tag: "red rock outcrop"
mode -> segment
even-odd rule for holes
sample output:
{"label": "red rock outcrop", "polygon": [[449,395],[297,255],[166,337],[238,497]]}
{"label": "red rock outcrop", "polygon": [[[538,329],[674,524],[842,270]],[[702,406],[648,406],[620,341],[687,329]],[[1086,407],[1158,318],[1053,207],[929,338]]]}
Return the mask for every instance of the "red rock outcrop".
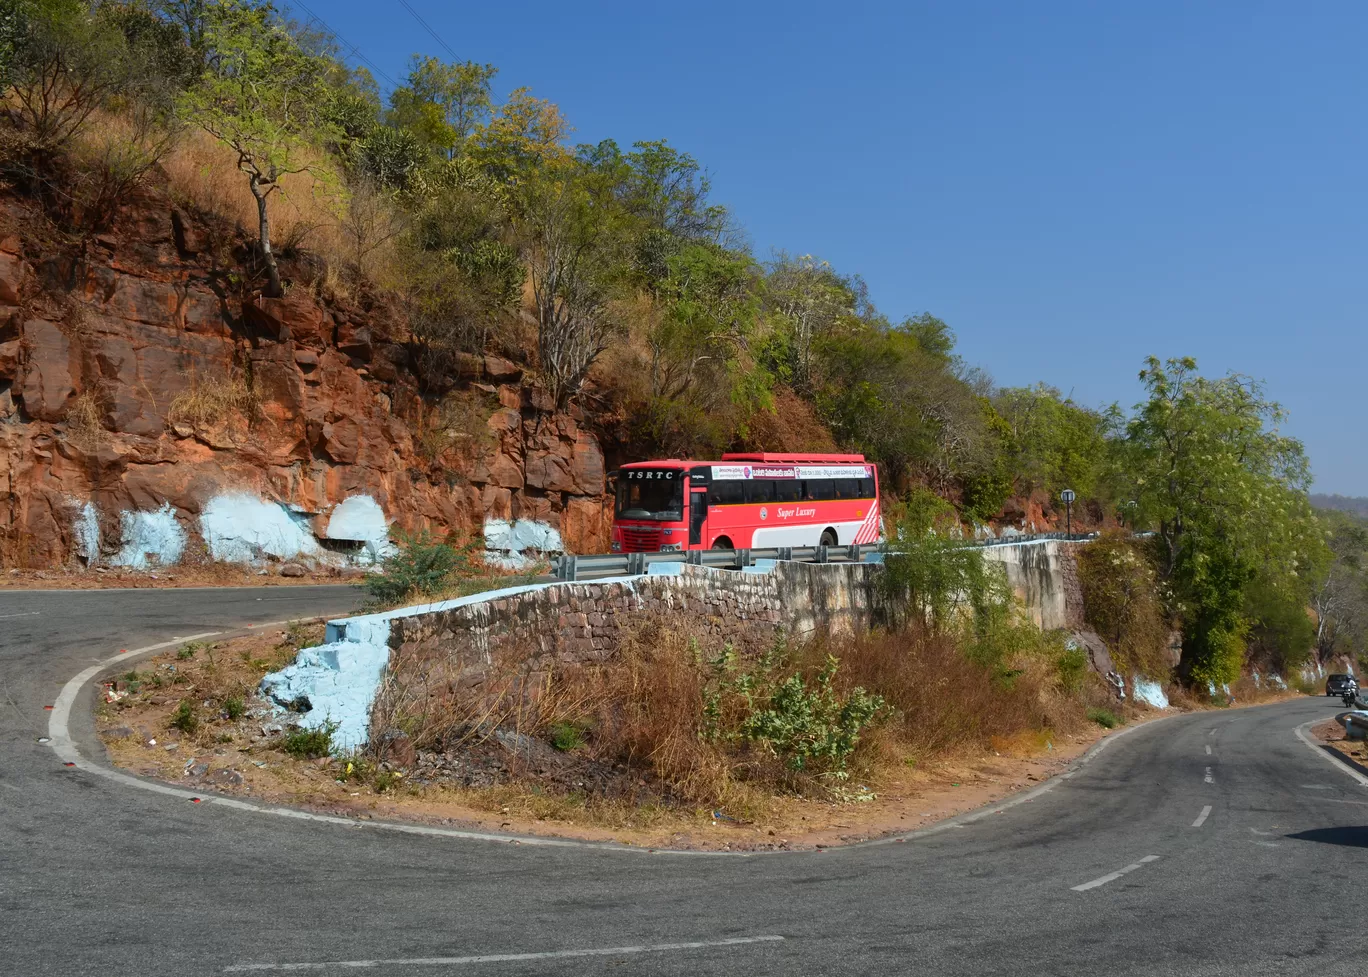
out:
{"label": "red rock outcrop", "polygon": [[[41,223],[27,200],[0,198],[0,564],[39,567],[70,561],[77,550],[72,521],[79,506],[92,501],[101,515],[102,549],[116,549],[120,512],[172,505],[188,531],[205,502],[225,491],[246,491],[316,514],[352,495],[369,494],[398,526],[476,534],[486,518],[542,520],[559,529],[569,549],[592,551],[605,548],[604,461],[598,440],[579,417],[555,412],[524,366],[498,355],[462,357],[457,384],[480,404],[460,440],[467,452],[421,450],[422,419],[432,414],[433,398],[420,390],[401,318],[380,303],[369,308],[318,294],[299,281],[280,299],[234,293],[234,280],[210,257],[205,227],[153,196],[127,206],[111,235],[79,261],[50,253],[28,230]],[[210,395],[236,384],[251,390],[251,404],[238,407]],[[80,426],[71,406],[94,404],[101,429]]]}

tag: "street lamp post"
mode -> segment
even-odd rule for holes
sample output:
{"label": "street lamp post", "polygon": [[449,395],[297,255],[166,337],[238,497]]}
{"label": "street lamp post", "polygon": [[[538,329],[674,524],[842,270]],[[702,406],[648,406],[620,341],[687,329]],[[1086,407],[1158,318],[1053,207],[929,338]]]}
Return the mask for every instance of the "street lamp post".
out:
{"label": "street lamp post", "polygon": [[1061,493],[1061,498],[1064,502],[1066,506],[1066,537],[1072,537],[1071,524],[1071,510],[1072,504],[1076,498],[1076,493],[1071,489],[1066,488]]}

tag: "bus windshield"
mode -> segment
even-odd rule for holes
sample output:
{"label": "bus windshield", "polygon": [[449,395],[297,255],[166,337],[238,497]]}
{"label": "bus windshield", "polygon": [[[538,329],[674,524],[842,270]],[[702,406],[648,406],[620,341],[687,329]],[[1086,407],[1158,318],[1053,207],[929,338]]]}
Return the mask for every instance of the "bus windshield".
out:
{"label": "bus windshield", "polygon": [[616,495],[616,516],[620,519],[630,519],[664,521],[680,521],[683,517],[683,472],[675,469],[658,470],[650,469],[626,469],[619,473]]}

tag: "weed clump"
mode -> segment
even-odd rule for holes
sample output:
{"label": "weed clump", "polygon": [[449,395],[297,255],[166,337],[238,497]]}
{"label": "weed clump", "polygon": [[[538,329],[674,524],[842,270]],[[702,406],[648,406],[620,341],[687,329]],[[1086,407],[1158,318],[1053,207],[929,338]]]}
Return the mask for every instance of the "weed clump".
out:
{"label": "weed clump", "polygon": [[450,577],[469,566],[470,560],[467,552],[433,539],[429,532],[425,530],[413,534],[397,533],[398,551],[383,562],[380,573],[369,576],[366,586],[372,598],[379,603],[390,603],[416,596],[430,596],[438,592]]}
{"label": "weed clump", "polygon": [[288,731],[283,738],[282,747],[285,752],[299,759],[312,759],[329,756],[333,750],[332,738],[338,727],[337,723],[329,722],[316,729],[294,728]]}
{"label": "weed clump", "polygon": [[586,742],[585,736],[586,730],[581,724],[571,721],[564,721],[553,724],[550,729],[548,739],[553,747],[562,752],[571,752],[582,748]]}
{"label": "weed clump", "polygon": [[1113,729],[1121,725],[1121,719],[1108,709],[1095,707],[1087,709],[1087,716],[1088,720],[1106,729]]}
{"label": "weed clump", "polygon": [[187,699],[182,699],[170,720],[170,725],[188,735],[194,735],[198,730],[200,721],[192,702]]}

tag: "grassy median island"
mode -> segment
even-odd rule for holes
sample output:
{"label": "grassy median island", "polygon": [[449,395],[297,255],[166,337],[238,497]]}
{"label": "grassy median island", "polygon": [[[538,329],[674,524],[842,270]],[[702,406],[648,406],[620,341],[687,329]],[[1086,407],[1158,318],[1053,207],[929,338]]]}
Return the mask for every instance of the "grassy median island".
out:
{"label": "grassy median island", "polygon": [[1061,647],[1044,639],[995,661],[972,659],[947,636],[916,628],[775,644],[754,651],[698,641],[682,620],[644,620],[613,659],[595,667],[577,666],[529,681],[513,667],[477,685],[465,685],[435,666],[419,672],[396,663],[374,707],[371,745],[345,756],[330,744],[327,730],[302,730],[256,693],[261,676],[288,663],[301,647],[321,640],[320,624],[222,642],[193,643],[139,663],[104,686],[98,726],[116,764],[165,780],[337,813],[620,840],[636,844],[755,848],[835,843],[909,829],[1044,779],[1106,731],[1086,717],[1087,702],[1105,703],[1106,689],[1057,657]]}

